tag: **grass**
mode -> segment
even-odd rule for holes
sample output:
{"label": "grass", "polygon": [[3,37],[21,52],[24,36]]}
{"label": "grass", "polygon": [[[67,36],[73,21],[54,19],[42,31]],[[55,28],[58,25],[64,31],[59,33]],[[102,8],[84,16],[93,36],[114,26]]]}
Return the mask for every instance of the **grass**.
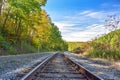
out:
{"label": "grass", "polygon": [[119,60],[120,58],[120,50],[116,49],[117,50],[113,49],[109,50],[95,49],[90,49],[89,52],[90,53],[86,56],[94,58],[101,58],[108,59],[111,60],[109,59],[113,60],[111,59],[115,60]]}

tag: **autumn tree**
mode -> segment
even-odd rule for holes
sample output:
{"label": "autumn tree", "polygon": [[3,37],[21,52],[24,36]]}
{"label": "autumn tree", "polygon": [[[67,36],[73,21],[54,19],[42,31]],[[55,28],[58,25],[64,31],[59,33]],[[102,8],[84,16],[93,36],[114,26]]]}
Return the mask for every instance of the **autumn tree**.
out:
{"label": "autumn tree", "polygon": [[[0,4],[0,13],[1,11],[0,20],[0,34],[1,38],[0,43],[6,46],[6,43],[10,43],[8,44],[14,47],[18,47],[17,51],[18,50],[21,51],[26,48],[25,46],[28,45],[35,48],[39,48],[42,51],[60,50],[65,50],[67,48],[67,44],[62,39],[61,33],[60,32],[58,28],[52,22],[49,15],[48,15],[46,11],[41,8],[41,7],[45,5],[47,0],[2,0]],[[28,50],[32,50],[28,48],[27,51]],[[0,45],[0,46],[4,47],[1,45]],[[5,41],[7,42],[4,42]]]}

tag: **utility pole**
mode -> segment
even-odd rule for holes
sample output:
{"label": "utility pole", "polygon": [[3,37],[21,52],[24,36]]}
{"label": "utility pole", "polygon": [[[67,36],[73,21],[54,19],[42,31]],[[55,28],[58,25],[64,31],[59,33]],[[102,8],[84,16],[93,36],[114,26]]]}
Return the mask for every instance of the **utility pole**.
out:
{"label": "utility pole", "polygon": [[38,54],[39,52],[39,43],[38,45]]}
{"label": "utility pole", "polygon": [[40,46],[40,40],[39,38],[38,45],[38,52],[39,54]]}
{"label": "utility pole", "polygon": [[40,51],[41,43],[40,45],[41,38],[39,38],[38,45],[38,53],[40,53]]}

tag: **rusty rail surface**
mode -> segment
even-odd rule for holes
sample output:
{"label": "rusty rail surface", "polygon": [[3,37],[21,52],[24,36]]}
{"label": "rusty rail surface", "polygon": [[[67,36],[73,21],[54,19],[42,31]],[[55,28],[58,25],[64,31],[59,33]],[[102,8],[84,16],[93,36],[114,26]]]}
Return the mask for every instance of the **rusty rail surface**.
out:
{"label": "rusty rail surface", "polygon": [[73,61],[67,57],[62,53],[58,53],[50,57],[45,60],[31,71],[20,80],[103,80],[103,79],[93,74],[88,70],[83,67],[77,63]]}

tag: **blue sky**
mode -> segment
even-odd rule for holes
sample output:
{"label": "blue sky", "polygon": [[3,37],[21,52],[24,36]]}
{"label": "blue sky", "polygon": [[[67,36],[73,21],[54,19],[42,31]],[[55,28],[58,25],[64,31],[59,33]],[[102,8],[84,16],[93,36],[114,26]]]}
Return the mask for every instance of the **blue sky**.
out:
{"label": "blue sky", "polygon": [[59,30],[61,31],[62,37],[64,40],[69,41],[88,41],[95,38],[97,36],[102,34],[107,33],[107,31],[104,26],[105,22],[104,22],[107,17],[107,15],[111,15],[114,14],[119,15],[120,13],[120,0],[48,0],[46,6],[44,8],[50,16],[52,20],[53,23],[58,26]]}

